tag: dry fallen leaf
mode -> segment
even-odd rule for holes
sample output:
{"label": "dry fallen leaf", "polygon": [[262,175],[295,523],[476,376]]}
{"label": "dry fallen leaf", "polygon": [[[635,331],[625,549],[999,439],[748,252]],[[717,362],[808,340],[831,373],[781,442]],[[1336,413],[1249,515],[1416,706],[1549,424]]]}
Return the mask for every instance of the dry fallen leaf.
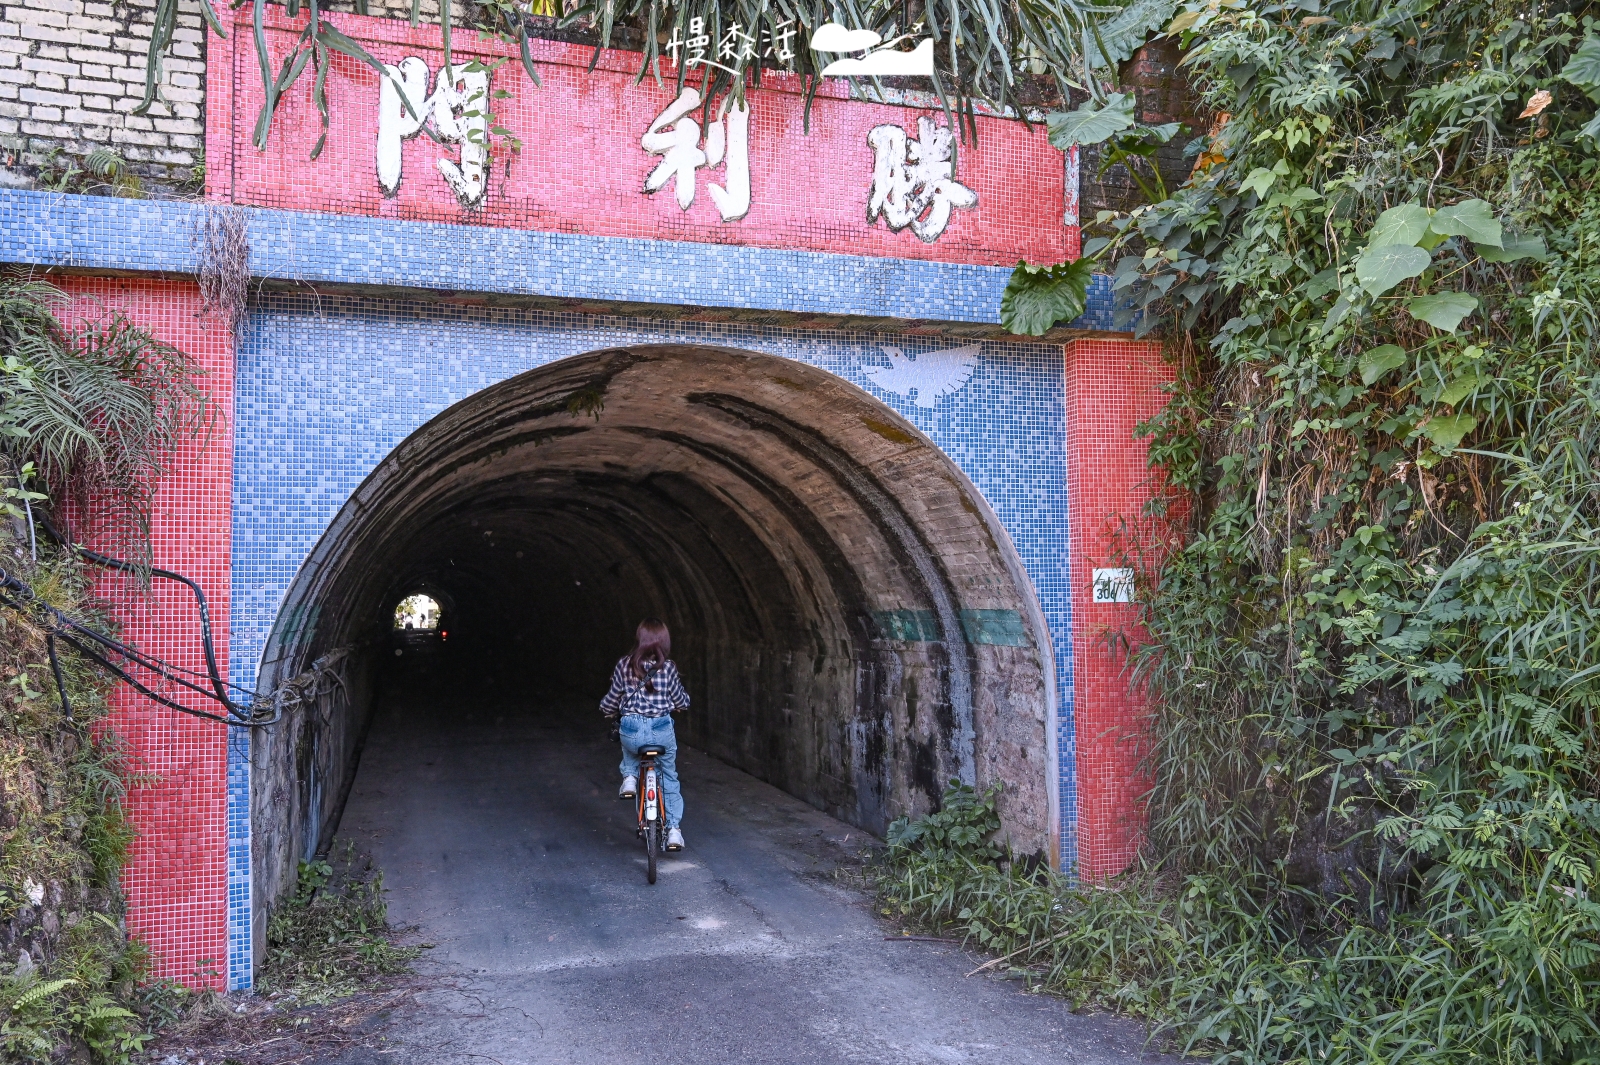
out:
{"label": "dry fallen leaf", "polygon": [[1541,89],[1530,97],[1524,109],[1519,116],[1520,120],[1538,115],[1549,106],[1553,98],[1550,91]]}

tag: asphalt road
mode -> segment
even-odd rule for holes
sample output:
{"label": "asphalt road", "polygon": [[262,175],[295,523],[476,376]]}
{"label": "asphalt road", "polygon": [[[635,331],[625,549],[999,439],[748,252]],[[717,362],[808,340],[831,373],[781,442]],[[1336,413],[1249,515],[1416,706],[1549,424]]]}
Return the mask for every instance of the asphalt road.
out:
{"label": "asphalt road", "polygon": [[857,830],[705,755],[683,750],[687,850],[663,863],[657,885],[647,886],[631,805],[615,799],[617,754],[599,725],[555,727],[531,714],[477,708],[435,715],[422,706],[379,711],[339,834],[370,850],[385,871],[392,922],[418,925],[435,947],[420,965],[439,980],[413,1007],[386,1019],[386,1049],[336,1058],[342,1065],[470,1062],[527,1063],[903,1063],[1127,1063],[1151,1060],[1141,1027],[1115,1018],[1072,1015],[1058,999],[1025,993],[1015,981],[965,976],[979,958],[944,944],[884,941],[887,931],[848,874],[865,838]]}

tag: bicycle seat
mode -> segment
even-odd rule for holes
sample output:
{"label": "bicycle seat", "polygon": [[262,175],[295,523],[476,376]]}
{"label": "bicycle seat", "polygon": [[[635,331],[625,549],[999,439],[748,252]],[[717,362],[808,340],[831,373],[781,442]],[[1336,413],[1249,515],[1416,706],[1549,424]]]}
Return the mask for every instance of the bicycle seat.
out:
{"label": "bicycle seat", "polygon": [[647,745],[641,747],[638,752],[640,757],[647,758],[657,758],[661,756],[665,753],[665,747],[657,745]]}

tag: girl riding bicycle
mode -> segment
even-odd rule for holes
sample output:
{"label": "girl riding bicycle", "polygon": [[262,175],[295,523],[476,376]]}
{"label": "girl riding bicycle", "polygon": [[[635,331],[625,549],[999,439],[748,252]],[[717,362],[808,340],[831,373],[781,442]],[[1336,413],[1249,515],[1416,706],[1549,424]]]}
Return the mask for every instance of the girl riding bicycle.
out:
{"label": "girl riding bicycle", "polygon": [[636,797],[640,747],[654,745],[665,749],[655,761],[663,789],[668,832],[666,850],[682,850],[684,842],[680,827],[683,810],[681,791],[675,763],[677,748],[671,713],[687,708],[690,703],[670,654],[671,641],[667,626],[656,618],[646,618],[637,627],[635,648],[618,662],[613,672],[610,689],[599,704],[606,717],[621,715],[619,730],[623,755],[620,768],[623,778],[618,798],[629,799]]}

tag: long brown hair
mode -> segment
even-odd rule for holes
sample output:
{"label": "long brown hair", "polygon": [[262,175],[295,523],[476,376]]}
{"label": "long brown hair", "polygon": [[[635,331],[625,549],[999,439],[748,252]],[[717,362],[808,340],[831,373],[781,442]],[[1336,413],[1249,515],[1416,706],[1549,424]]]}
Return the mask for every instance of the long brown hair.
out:
{"label": "long brown hair", "polygon": [[654,660],[657,669],[665,665],[670,657],[671,643],[670,634],[666,624],[657,618],[649,617],[641,621],[636,630],[636,644],[629,658],[630,673],[635,677],[643,679],[646,691],[654,693],[655,689],[649,674],[644,667],[644,660],[648,658]]}

